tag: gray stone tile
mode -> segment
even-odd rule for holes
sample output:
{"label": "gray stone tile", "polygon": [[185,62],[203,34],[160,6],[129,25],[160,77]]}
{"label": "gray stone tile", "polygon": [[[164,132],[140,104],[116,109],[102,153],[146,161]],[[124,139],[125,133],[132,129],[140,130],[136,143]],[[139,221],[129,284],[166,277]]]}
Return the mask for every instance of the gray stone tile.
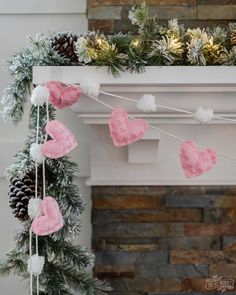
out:
{"label": "gray stone tile", "polygon": [[115,251],[102,251],[98,252],[95,252],[96,258],[96,263],[99,264],[120,264],[118,265],[125,264],[125,265],[132,264],[167,264],[169,260],[169,255],[168,251],[162,251],[140,252],[135,252]]}
{"label": "gray stone tile", "polygon": [[165,223],[161,224],[149,223],[119,223],[117,224],[106,224],[106,226],[102,225],[94,225],[93,230],[93,237],[96,241],[96,239],[107,238],[117,238],[121,237],[126,238],[140,238],[140,237],[144,238],[159,237],[163,236],[164,237],[177,236],[179,237],[184,235],[184,231],[183,224],[179,223]]}
{"label": "gray stone tile", "polygon": [[212,20],[210,19],[216,20],[220,19],[225,20],[235,20],[236,18],[236,5],[199,5],[198,8],[198,19],[205,19]]}
{"label": "gray stone tile", "polygon": [[173,278],[178,278],[197,277],[204,277],[208,276],[208,265],[169,265],[171,264],[165,265],[159,265],[155,264],[149,265],[142,264],[144,265],[138,265],[137,268],[137,272],[140,276],[148,278],[149,277],[168,278],[166,277]]}
{"label": "gray stone tile", "polygon": [[213,208],[215,205],[216,199],[221,198],[221,196],[207,195],[181,195],[172,193],[167,196],[165,201],[166,205],[166,207],[170,207],[175,208],[173,207],[179,208],[177,207],[184,208]]}
{"label": "gray stone tile", "polygon": [[172,249],[179,250],[220,250],[221,248],[221,238],[219,237],[171,237],[169,238],[160,238],[159,241],[159,245],[160,249],[165,250],[169,249],[170,250],[174,250]]}
{"label": "gray stone tile", "polygon": [[106,19],[112,19],[117,20],[121,19],[121,11],[122,7],[120,6],[98,6],[100,7],[92,8],[90,9],[88,15],[89,18],[92,19],[101,19],[99,20]]}
{"label": "gray stone tile", "polygon": [[229,246],[235,243],[236,243],[236,236],[223,236],[222,238],[223,248],[224,250],[224,248]]}

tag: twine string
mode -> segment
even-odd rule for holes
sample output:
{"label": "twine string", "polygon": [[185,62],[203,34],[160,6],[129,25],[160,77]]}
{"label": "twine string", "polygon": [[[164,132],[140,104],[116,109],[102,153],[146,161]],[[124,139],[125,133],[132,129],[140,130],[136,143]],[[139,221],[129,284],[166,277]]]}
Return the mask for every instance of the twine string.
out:
{"label": "twine string", "polygon": [[[43,176],[42,174],[43,182],[43,200],[46,196],[46,180],[45,165],[45,157],[42,165],[42,172]],[[46,120],[48,124],[49,121],[49,105],[47,100],[46,105]],[[45,134],[44,143],[46,143],[47,142],[48,136],[47,132],[45,130]]]}
{"label": "twine string", "polygon": [[[30,259],[29,263],[30,271],[30,295],[33,295],[33,283],[32,262],[32,236],[33,234],[32,229],[32,224],[30,228],[29,247],[29,251]],[[46,189],[45,168],[45,157],[43,160],[42,166],[43,192],[43,199],[45,198],[46,194]],[[38,198],[38,164],[36,159],[35,162],[35,199]],[[40,108],[38,105],[37,109],[36,130],[36,144],[39,144],[39,124],[40,112]],[[37,275],[36,292],[37,295],[39,295],[40,284],[39,283],[39,275]],[[36,247],[36,254],[39,255],[38,235],[35,235]],[[48,123],[49,121],[49,110],[48,101],[46,104],[46,119]],[[48,137],[46,132],[45,136],[44,143],[46,142]],[[36,219],[40,214],[40,210],[35,217]]]}
{"label": "twine string", "polygon": [[[175,139],[179,141],[183,142],[187,141],[185,139],[175,135],[171,133],[157,127],[149,123],[148,124],[149,128],[159,131],[159,132]],[[112,97],[113,97],[129,101],[133,103],[137,103],[139,101],[134,99],[111,93],[102,91],[98,93],[103,94]],[[156,104],[157,107],[169,109],[179,112],[182,112],[187,114],[194,115],[194,113],[189,111],[184,110],[170,107],[162,105]],[[97,98],[88,95],[88,97],[105,106],[110,109],[115,109],[109,104],[104,102]],[[236,161],[236,157],[234,157],[227,155],[223,153],[219,153],[217,152],[216,154],[221,157]],[[236,122],[236,119],[227,118],[219,116],[214,116],[214,118],[225,120],[233,122]],[[71,83],[68,83],[62,82],[63,84],[72,86],[77,87],[79,87],[79,85]],[[209,148],[204,145],[200,144],[195,144],[200,148]],[[137,119],[135,116],[129,115],[127,116],[132,119]]]}
{"label": "twine string", "polygon": [[[157,108],[161,108],[170,110],[182,113],[188,114],[194,117],[195,113],[193,112],[181,109],[168,106],[161,104],[157,103],[159,104],[155,104],[155,105]],[[100,91],[100,94],[117,98],[124,100],[129,101],[136,104],[138,103],[138,100],[115,94],[103,91]],[[236,122],[236,119],[229,118],[221,116],[215,115],[213,115],[213,118],[217,119],[222,120],[233,122]]]}

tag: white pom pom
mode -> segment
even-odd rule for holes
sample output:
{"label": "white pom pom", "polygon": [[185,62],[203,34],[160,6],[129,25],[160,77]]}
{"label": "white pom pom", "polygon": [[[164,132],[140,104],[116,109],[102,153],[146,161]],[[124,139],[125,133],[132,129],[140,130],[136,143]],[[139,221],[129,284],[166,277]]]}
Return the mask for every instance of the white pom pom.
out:
{"label": "white pom pom", "polygon": [[200,106],[196,112],[195,112],[194,116],[195,120],[196,120],[201,123],[209,123],[213,118],[214,114],[213,110],[208,108],[206,109],[205,109],[201,107]]}
{"label": "white pom pom", "polygon": [[28,272],[31,273],[31,271],[33,275],[40,275],[42,273],[45,261],[45,258],[42,256],[40,256],[36,254],[34,255],[32,255],[32,257],[28,259]]}
{"label": "white pom pom", "polygon": [[41,85],[38,85],[33,91],[31,97],[31,103],[35,106],[41,106],[48,101],[50,94],[49,89]]}
{"label": "white pom pom", "polygon": [[85,94],[90,97],[97,98],[100,92],[100,84],[94,81],[88,80],[83,80],[80,82],[80,86],[81,92]]}
{"label": "white pom pom", "polygon": [[41,209],[42,199],[38,198],[32,198],[29,200],[28,209],[28,214],[32,221],[37,215],[38,215]]}
{"label": "white pom pom", "polygon": [[157,108],[156,101],[156,97],[150,94],[144,94],[141,99],[137,102],[137,108],[145,112],[155,112]]}
{"label": "white pom pom", "polygon": [[42,148],[43,144],[41,144],[33,143],[30,148],[30,154],[33,160],[38,162],[36,163],[40,164],[43,163],[44,159],[44,156],[42,152]]}

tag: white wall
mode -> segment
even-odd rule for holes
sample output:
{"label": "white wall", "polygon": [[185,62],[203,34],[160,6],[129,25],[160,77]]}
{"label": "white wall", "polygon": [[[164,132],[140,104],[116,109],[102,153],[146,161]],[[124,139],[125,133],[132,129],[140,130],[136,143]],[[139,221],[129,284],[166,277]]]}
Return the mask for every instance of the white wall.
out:
{"label": "white wall", "polygon": [[[86,7],[86,0],[23,0],[19,1],[11,0],[0,0],[0,37],[1,41],[0,52],[0,91],[8,84],[8,74],[5,69],[5,62],[13,53],[17,51],[25,45],[27,36],[34,36],[37,32],[62,31],[84,32],[87,30]],[[0,243],[0,259],[4,258],[5,253],[14,245],[12,238],[13,234],[20,226],[18,222],[11,214],[8,204],[7,188],[8,184],[3,175],[5,169],[13,160],[13,156],[18,150],[22,148],[27,132],[27,115],[23,122],[17,127],[0,122],[0,189],[1,193],[0,204],[0,232],[1,236]],[[79,147],[72,155],[78,160],[80,171],[78,182],[83,195],[87,202],[87,206],[86,211],[83,216],[83,227],[79,242],[90,247],[91,226],[90,228],[90,189],[84,185],[84,177],[88,175],[88,153],[84,152],[87,150],[87,134],[89,131],[85,129],[72,111],[67,110],[59,113],[58,118],[75,133],[80,142]],[[21,295],[25,294],[24,284],[21,283],[18,278],[10,278],[4,279],[0,279],[0,294],[8,295],[17,294]]]}

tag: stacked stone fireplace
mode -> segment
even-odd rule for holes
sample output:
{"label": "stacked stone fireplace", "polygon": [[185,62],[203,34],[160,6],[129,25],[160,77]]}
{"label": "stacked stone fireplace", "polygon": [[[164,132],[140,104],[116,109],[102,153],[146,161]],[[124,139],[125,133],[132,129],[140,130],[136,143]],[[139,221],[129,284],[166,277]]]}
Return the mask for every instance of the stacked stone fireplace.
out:
{"label": "stacked stone fireplace", "polygon": [[95,273],[99,278],[108,280],[117,295],[160,294],[189,294],[199,295],[207,292],[206,287],[207,278],[215,276],[222,276],[228,278],[236,278],[236,187],[229,186],[113,186],[93,187],[93,245],[96,255]]}
{"label": "stacked stone fireplace", "polygon": [[[95,273],[97,277],[109,281],[113,289],[112,295],[193,295],[216,294],[222,290],[222,284],[230,294],[236,294],[232,280],[236,280],[236,162],[219,156],[217,164],[209,173],[191,180],[185,178],[179,162],[179,142],[157,131],[149,130],[142,140],[127,147],[117,148],[113,145],[107,125],[110,111],[96,101],[83,96],[73,109],[86,125],[90,125],[90,164],[90,172],[87,184],[92,186],[92,225],[93,229],[92,246],[96,255]],[[134,74],[124,73],[117,79],[107,74],[106,69],[93,67],[35,67],[34,72],[35,85],[53,79],[67,82],[78,83],[85,77],[101,83],[102,90],[137,99],[145,93],[155,94],[160,104],[185,109],[193,112],[200,106],[213,108],[217,114],[231,118],[236,118],[235,79],[236,69],[232,67],[150,67],[144,74]],[[102,95],[98,98],[115,107],[122,107],[138,118],[144,118],[159,128],[183,138],[214,148],[220,153],[236,156],[235,123],[214,119],[208,126],[199,124],[189,115],[160,109],[155,114],[144,114],[138,111],[132,103]]]}

